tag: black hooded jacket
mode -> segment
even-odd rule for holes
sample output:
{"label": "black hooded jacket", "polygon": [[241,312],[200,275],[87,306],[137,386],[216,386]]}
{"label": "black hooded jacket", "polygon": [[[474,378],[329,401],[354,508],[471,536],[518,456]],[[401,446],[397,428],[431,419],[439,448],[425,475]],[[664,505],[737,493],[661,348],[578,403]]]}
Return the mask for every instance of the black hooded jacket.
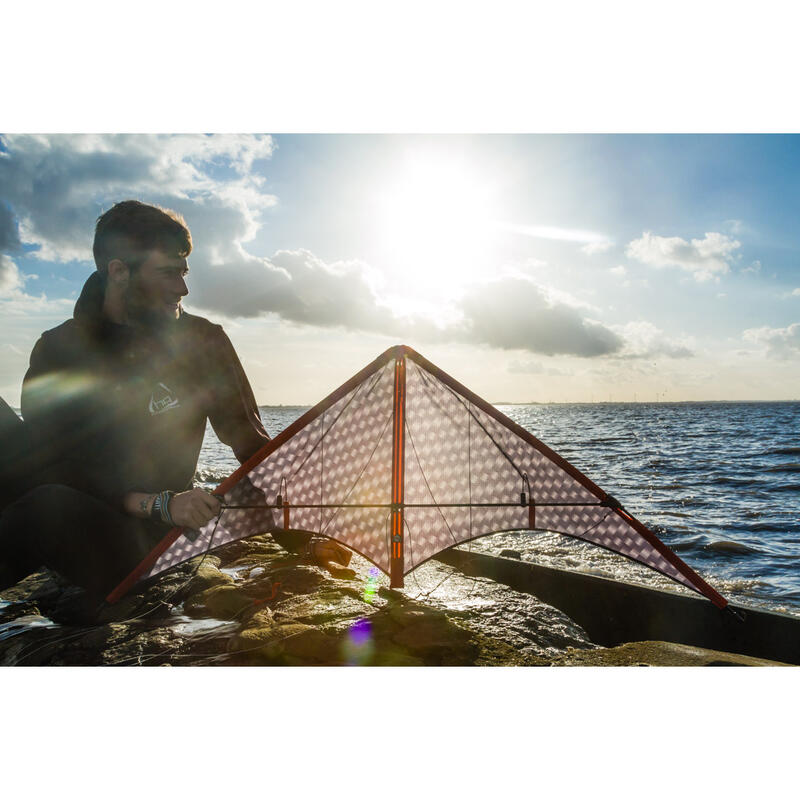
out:
{"label": "black hooded jacket", "polygon": [[261,422],[255,398],[233,346],[220,326],[187,312],[148,333],[109,321],[102,313],[105,285],[104,275],[97,271],[88,279],[75,306],[73,318],[42,335],[34,347],[22,389],[21,410],[36,447],[47,456],[53,480],[91,494],[120,509],[124,495],[131,491],[185,490],[191,486],[208,419],[220,440],[231,447],[241,463],[270,439]]}

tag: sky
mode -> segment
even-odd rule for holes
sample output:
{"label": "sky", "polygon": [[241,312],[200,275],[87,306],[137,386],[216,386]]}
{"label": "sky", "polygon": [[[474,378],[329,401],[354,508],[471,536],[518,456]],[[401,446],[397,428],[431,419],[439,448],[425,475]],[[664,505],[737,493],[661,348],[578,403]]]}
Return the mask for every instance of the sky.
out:
{"label": "sky", "polygon": [[261,404],[314,404],[393,343],[410,345],[490,402],[572,402],[726,400],[787,400],[800,398],[800,244],[796,222],[800,206],[800,138],[795,135],[626,135],[608,134],[428,135],[282,134],[276,135],[0,134],[0,394],[15,407],[30,351],[41,332],[69,318],[77,295],[94,268],[91,251],[94,221],[113,203],[130,197],[176,209],[186,218],[194,239],[185,309],[224,324]]}

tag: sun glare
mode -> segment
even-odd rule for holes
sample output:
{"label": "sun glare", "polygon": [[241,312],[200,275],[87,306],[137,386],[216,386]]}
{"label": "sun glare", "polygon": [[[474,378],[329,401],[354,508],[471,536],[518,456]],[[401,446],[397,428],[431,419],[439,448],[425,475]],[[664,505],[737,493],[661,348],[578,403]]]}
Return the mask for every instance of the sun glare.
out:
{"label": "sun glare", "polygon": [[376,253],[393,289],[404,294],[416,295],[423,291],[444,294],[458,289],[491,272],[494,238],[492,188],[471,163],[462,158],[418,153],[405,158],[397,173],[379,188],[373,219]]}

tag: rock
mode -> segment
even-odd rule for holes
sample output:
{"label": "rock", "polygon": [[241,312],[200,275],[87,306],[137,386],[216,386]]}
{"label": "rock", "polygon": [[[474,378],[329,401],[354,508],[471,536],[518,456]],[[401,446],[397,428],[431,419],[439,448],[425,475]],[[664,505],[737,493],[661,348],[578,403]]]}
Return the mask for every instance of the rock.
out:
{"label": "rock", "polygon": [[274,616],[272,610],[267,607],[263,607],[250,617],[247,619],[247,629],[257,627],[263,628],[270,627],[275,623]]}
{"label": "rock", "polygon": [[118,623],[114,624],[98,625],[89,630],[81,639],[81,646],[89,650],[103,650],[113,636],[118,633],[124,626]]}
{"label": "rock", "polygon": [[469,633],[445,620],[430,618],[426,618],[404,628],[392,638],[394,642],[408,649],[412,655],[422,658],[428,663],[439,665],[471,664],[478,653],[478,648]]}
{"label": "rock", "polygon": [[329,561],[324,565],[334,578],[345,580],[350,580],[355,579],[356,575],[355,571],[349,568],[341,566],[334,562]]}
{"label": "rock", "polygon": [[340,663],[338,642],[332,637],[327,636],[313,627],[299,623],[292,623],[265,627],[248,628],[241,632],[229,645],[229,652],[247,656],[247,663],[284,663],[290,665],[301,665],[305,663],[326,664]]}
{"label": "rock", "polygon": [[514,558],[514,559],[522,560],[522,555],[519,550],[509,549],[504,549],[499,553],[500,557]]}
{"label": "rock", "polygon": [[281,586],[280,582],[273,579],[274,576],[269,572],[263,571],[257,572],[254,578],[249,578],[239,584],[239,589],[257,603],[261,603],[269,601],[277,601],[281,593]]}
{"label": "rock", "polygon": [[441,620],[445,618],[445,614],[437,609],[416,607],[403,604],[393,604],[388,609],[388,614],[389,618],[400,625],[405,626],[419,622],[425,619],[436,619]]}
{"label": "rock", "polygon": [[322,585],[330,584],[330,579],[318,568],[302,564],[296,564],[289,566],[284,566],[272,569],[269,576],[273,582],[281,584],[280,590],[282,595],[295,594],[308,594],[317,589]]}
{"label": "rock", "polygon": [[[329,636],[310,626],[308,630],[295,632],[286,635],[280,643],[287,654],[295,663],[312,662],[331,664],[341,663],[340,646],[336,638]],[[292,628],[296,626],[276,626],[276,629],[285,629]]]}
{"label": "rock", "polygon": [[190,616],[210,616],[225,620],[233,619],[244,611],[253,608],[254,604],[253,599],[241,592],[239,588],[233,585],[225,584],[214,586],[188,598],[184,603],[184,612]]}
{"label": "rock", "polygon": [[[90,597],[46,571],[30,577],[2,595],[7,602],[0,604],[0,663],[9,665],[170,664],[431,666],[436,665],[676,665],[769,664],[774,662],[661,642],[641,642],[599,649],[568,617],[530,596],[493,582],[453,576],[440,592],[417,595],[390,589],[375,579],[368,562],[354,555],[357,580],[334,579],[328,572],[279,550],[264,536],[250,542],[236,542],[202,561],[198,558],[140,586],[114,606],[103,606],[92,620]],[[235,565],[229,575],[218,569],[222,563]],[[440,583],[439,573],[428,574],[428,583]]]}
{"label": "rock", "polygon": [[128,666],[156,665],[161,663],[170,661],[178,652],[183,642],[182,638],[168,628],[156,628],[149,630],[144,630],[129,638],[123,639],[112,647],[104,651],[104,663],[109,665]]}
{"label": "rock", "polygon": [[226,567],[240,559],[262,556],[274,556],[278,554],[286,555],[285,551],[278,547],[271,538],[264,535],[261,535],[235,541],[220,548],[216,553],[221,560],[221,564]]}
{"label": "rock", "polygon": [[703,549],[716,553],[728,555],[737,555],[757,553],[758,550],[742,543],[731,541],[714,541],[705,545]]}
{"label": "rock", "polygon": [[353,621],[375,612],[369,605],[347,593],[333,588],[316,593],[290,596],[279,600],[274,609],[275,619],[283,622],[293,620],[317,626],[326,630],[336,630],[347,629]]}
{"label": "rock", "polygon": [[97,611],[96,621],[103,623],[118,622],[124,622],[135,618],[162,619],[169,611],[169,606],[161,600],[158,591],[152,594],[146,593],[128,594],[115,604],[106,604]]}
{"label": "rock", "polygon": [[553,662],[553,666],[780,666],[778,662],[669,642],[652,641],[631,642],[612,648],[599,648],[591,650],[574,650],[570,647],[565,654]]}
{"label": "rock", "polygon": [[231,639],[228,645],[228,651],[233,652],[251,649],[271,643],[276,639],[274,619],[269,609],[262,609],[247,621],[247,626]]}
{"label": "rock", "polygon": [[61,579],[57,574],[46,568],[27,577],[13,586],[3,590],[1,599],[8,601],[26,600],[31,601],[41,600],[46,601],[55,601],[69,584]]}
{"label": "rock", "polygon": [[186,592],[190,594],[195,594],[217,585],[234,583],[234,579],[229,575],[220,571],[218,564],[208,563],[202,563],[194,574],[186,588]]}
{"label": "rock", "polygon": [[374,655],[369,665],[372,666],[426,666],[426,662],[420,658],[413,657],[399,648],[383,647]]}

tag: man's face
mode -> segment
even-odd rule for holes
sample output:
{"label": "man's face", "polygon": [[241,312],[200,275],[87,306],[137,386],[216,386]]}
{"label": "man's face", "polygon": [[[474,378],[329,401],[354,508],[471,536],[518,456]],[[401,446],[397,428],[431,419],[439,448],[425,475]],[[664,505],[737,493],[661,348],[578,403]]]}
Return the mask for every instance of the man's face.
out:
{"label": "man's face", "polygon": [[128,313],[132,320],[140,323],[159,325],[179,317],[181,312],[181,298],[188,294],[185,278],[189,270],[186,258],[168,255],[158,250],[152,250],[139,268],[131,272],[126,301]]}

